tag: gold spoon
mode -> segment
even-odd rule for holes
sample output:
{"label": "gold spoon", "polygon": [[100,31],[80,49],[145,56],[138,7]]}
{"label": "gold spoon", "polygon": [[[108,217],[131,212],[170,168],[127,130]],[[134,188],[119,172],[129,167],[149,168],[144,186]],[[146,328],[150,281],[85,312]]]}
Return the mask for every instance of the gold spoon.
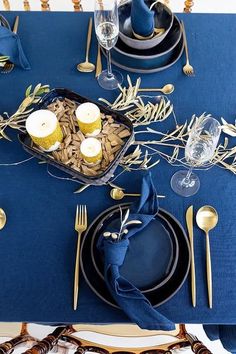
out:
{"label": "gold spoon", "polygon": [[91,41],[92,29],[92,18],[90,18],[89,22],[87,38],[86,56],[86,58],[85,62],[83,62],[77,65],[77,70],[81,72],[92,72],[95,70],[95,66],[94,64],[89,62],[89,53]]}
{"label": "gold spoon", "polygon": [[7,217],[6,219],[6,215],[3,209],[1,207],[0,209],[0,229],[1,231],[4,227],[6,223]]}
{"label": "gold spoon", "polygon": [[[112,199],[116,200],[120,200],[124,198],[126,196],[132,196],[137,197],[142,195],[140,194],[136,194],[124,193],[123,190],[117,188],[113,188],[110,192],[110,195]],[[165,198],[165,196],[157,196],[160,198]]]}
{"label": "gold spoon", "polygon": [[140,92],[161,92],[165,94],[171,94],[174,90],[175,88],[173,84],[167,84],[165,85],[161,88],[141,88],[137,90]]}
{"label": "gold spoon", "polygon": [[212,280],[211,259],[210,247],[209,236],[209,231],[211,230],[217,225],[218,221],[218,215],[216,210],[212,207],[208,205],[201,207],[198,211],[196,216],[196,220],[198,227],[204,231],[206,235],[206,261],[207,277],[208,295],[209,307],[212,308]]}

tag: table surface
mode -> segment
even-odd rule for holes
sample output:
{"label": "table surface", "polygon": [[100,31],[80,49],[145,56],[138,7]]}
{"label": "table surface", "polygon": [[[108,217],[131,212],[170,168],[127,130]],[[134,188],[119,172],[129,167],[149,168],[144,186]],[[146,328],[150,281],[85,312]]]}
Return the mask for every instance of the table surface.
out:
{"label": "table surface", "polygon": [[[76,235],[73,229],[76,203],[87,203],[90,221],[105,209],[116,203],[108,197],[109,187],[91,187],[82,194],[72,194],[79,187],[76,183],[54,179],[47,174],[45,166],[34,160],[27,163],[13,167],[0,166],[0,205],[5,209],[8,216],[8,222],[5,228],[0,234],[0,321],[18,321],[52,323],[92,322],[96,323],[127,322],[127,318],[122,311],[110,307],[99,299],[89,288],[82,278],[79,296],[79,307],[76,312],[72,310],[74,261],[76,242]],[[236,215],[236,187],[234,175],[217,167],[207,171],[198,172],[201,182],[201,189],[196,196],[186,199],[176,195],[171,190],[169,182],[172,175],[179,168],[169,166],[164,160],[152,170],[154,181],[159,193],[167,196],[165,200],[161,200],[161,206],[171,212],[184,224],[186,208],[193,203],[195,211],[204,204],[212,204],[219,212],[219,223],[210,237],[212,254],[213,282],[213,310],[208,309],[205,273],[205,239],[202,233],[194,226],[197,293],[197,309],[192,309],[189,281],[186,281],[180,291],[170,300],[157,309],[176,323],[236,323],[236,268],[234,262],[236,258],[236,233],[234,227]],[[232,15],[181,14],[179,18],[184,18],[187,32],[191,60],[197,75],[193,78],[185,77],[182,72],[184,57],[168,71],[150,75],[142,75],[142,87],[160,87],[166,83],[174,83],[176,90],[171,96],[179,122],[183,122],[194,114],[200,114],[205,111],[219,119],[222,115],[228,121],[234,121],[236,111],[235,90],[236,74],[235,49],[236,17]],[[118,93],[101,90],[92,74],[83,74],[76,71],[76,64],[84,60],[87,25],[90,14],[66,13],[39,13],[20,13],[19,33],[24,48],[32,67],[31,71],[24,71],[17,68],[9,75],[0,75],[0,111],[14,112],[23,98],[24,91],[28,85],[40,83],[48,84],[52,87],[66,87],[92,99],[103,97],[112,100]],[[16,140],[12,143],[0,140],[0,163],[16,162],[28,157]],[[140,183],[140,173],[119,177],[117,183],[126,187],[129,192],[136,192]],[[157,129],[164,131],[168,128],[173,128],[173,120],[155,125]],[[96,62],[96,40],[93,34],[91,53],[91,61]],[[16,13],[4,13],[12,25]],[[132,73],[131,77],[134,81],[139,76]],[[52,171],[60,176],[59,170]]]}

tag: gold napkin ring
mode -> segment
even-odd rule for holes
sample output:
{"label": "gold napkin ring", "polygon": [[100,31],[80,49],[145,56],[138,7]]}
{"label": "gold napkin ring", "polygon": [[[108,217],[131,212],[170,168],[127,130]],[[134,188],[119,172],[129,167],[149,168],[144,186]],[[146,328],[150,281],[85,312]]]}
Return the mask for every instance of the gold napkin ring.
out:
{"label": "gold napkin ring", "polygon": [[153,33],[151,35],[147,36],[142,36],[136,33],[132,30],[133,34],[135,37],[136,38],[140,40],[147,40],[152,38],[155,37],[159,36],[165,32],[165,29],[163,28],[154,28]]}

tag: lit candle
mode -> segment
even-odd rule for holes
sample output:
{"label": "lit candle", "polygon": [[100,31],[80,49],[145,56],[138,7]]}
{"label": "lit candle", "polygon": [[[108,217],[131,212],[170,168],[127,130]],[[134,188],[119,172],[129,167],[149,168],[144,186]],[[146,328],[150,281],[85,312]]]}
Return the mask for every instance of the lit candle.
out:
{"label": "lit candle", "polygon": [[88,102],[87,102],[78,106],[77,110],[76,111],[76,115],[78,122],[79,127],[82,133],[83,133],[87,136],[95,136],[99,134],[101,130],[101,117],[100,110],[98,106],[92,103]]}
{"label": "lit candle", "polygon": [[94,138],[88,138],[84,140],[83,140],[80,146],[80,151],[83,158],[87,163],[92,164],[98,163],[101,161],[102,157],[102,148],[101,143],[98,139]]}
{"label": "lit candle", "polygon": [[26,129],[32,140],[36,144],[43,150],[49,152],[56,150],[60,145],[63,139],[63,134],[60,126],[56,116],[54,113],[48,110],[37,110],[29,115],[26,121]]}

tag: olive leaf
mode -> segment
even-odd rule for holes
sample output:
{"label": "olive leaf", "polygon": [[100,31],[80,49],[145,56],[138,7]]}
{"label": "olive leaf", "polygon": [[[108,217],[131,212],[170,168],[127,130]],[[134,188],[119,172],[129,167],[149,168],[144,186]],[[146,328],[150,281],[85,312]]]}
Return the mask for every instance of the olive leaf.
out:
{"label": "olive leaf", "polygon": [[11,140],[8,136],[5,131],[8,128],[15,129],[24,132],[25,130],[25,122],[28,116],[33,110],[33,105],[39,102],[42,94],[46,93],[50,90],[48,85],[37,84],[33,90],[31,85],[27,88],[25,93],[25,97],[15,113],[11,116],[4,112],[5,117],[0,116],[0,137],[11,141]]}

